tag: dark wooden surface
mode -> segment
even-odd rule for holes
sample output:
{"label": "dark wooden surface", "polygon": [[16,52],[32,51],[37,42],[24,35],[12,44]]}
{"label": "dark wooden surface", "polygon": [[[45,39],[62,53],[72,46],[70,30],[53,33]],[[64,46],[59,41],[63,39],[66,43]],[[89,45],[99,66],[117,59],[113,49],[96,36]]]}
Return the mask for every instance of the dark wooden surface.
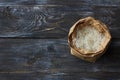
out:
{"label": "dark wooden surface", "polygon": [[[0,0],[0,80],[120,80],[120,21],[120,0],[64,0]],[[106,53],[94,63],[91,63],[83,61],[75,57],[70,55],[70,50],[67,42],[67,38],[68,32],[70,28],[75,22],[81,18],[87,17],[88,16],[92,16],[100,20],[106,24],[109,28],[112,36],[112,40],[110,45]]]}

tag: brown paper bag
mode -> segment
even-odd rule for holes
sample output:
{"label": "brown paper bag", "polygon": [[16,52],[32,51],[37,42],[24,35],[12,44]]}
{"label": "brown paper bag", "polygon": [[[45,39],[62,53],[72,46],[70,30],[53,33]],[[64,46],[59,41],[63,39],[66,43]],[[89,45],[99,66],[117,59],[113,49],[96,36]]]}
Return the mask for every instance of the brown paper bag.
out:
{"label": "brown paper bag", "polygon": [[[89,17],[85,18],[84,18],[77,21],[70,29],[68,36],[68,42],[71,50],[71,54],[77,57],[83,59],[81,60],[85,60],[91,62],[95,62],[97,58],[98,59],[102,54],[103,56],[103,54],[106,50],[108,46],[109,42],[110,44],[111,36],[109,30],[105,24],[99,21],[94,19],[95,18]],[[91,52],[90,50],[90,52],[85,50],[86,49],[78,48],[77,48],[73,40],[74,40],[75,37],[76,39],[77,32],[78,30],[83,28],[84,27],[86,26],[91,26],[95,28],[99,32],[104,34],[105,38],[104,42],[101,42],[101,44],[99,50]]]}

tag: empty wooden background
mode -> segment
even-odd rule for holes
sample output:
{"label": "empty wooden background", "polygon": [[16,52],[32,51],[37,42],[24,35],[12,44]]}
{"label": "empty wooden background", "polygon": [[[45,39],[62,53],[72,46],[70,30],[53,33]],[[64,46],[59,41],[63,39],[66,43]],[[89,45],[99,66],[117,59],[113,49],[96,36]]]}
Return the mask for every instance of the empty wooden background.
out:
{"label": "empty wooden background", "polygon": [[[65,0],[0,0],[0,80],[120,80],[120,0]],[[85,61],[83,61],[75,57],[70,55],[70,50],[68,46],[67,39],[68,32],[70,28],[75,22],[81,18],[87,17],[88,16],[92,16],[100,20],[105,23],[109,27],[112,37],[112,41],[106,53],[99,59],[94,63],[90,63]]]}

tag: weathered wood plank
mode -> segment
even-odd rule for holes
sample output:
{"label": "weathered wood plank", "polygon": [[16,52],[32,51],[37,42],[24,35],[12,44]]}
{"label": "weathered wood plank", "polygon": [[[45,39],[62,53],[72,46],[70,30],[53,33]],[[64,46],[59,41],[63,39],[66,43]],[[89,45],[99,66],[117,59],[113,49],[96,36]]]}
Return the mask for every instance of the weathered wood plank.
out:
{"label": "weathered wood plank", "polygon": [[[119,15],[120,13],[120,0],[114,0],[116,1],[108,0],[0,0],[0,80],[119,80],[120,78],[120,66],[119,62],[120,58],[120,26],[119,28],[120,22],[119,24],[120,19]],[[67,39],[67,37],[69,29],[77,20],[87,16],[92,16],[102,21],[106,24],[107,24],[109,28],[112,35],[112,41],[106,53],[99,59],[98,59],[96,63],[89,63],[81,60],[75,57],[70,55],[70,50],[68,46]],[[48,39],[50,38],[55,38],[53,39]],[[56,38],[61,38],[59,39],[54,39]]]}
{"label": "weathered wood plank", "polygon": [[81,60],[75,57],[70,55],[69,48],[67,42],[67,40],[63,39],[0,39],[0,79],[5,80],[11,79],[12,80],[19,80],[23,79],[30,80],[38,80],[36,79],[45,80],[59,80],[64,79],[69,80],[78,79],[76,80],[83,79],[91,79],[95,80],[100,79],[118,79],[120,78],[119,73],[120,75],[120,66],[119,62],[120,56],[119,51],[120,53],[120,40],[116,39],[113,39],[112,42],[107,51],[96,63],[89,63]]}
{"label": "weathered wood plank", "polygon": [[108,25],[111,32],[113,38],[120,38],[119,33],[120,35],[119,19],[120,21],[119,15],[120,11],[120,7],[118,6],[102,6],[102,7],[98,5],[90,5],[92,6],[87,5],[77,6],[79,5],[73,6],[75,5],[67,6],[63,6],[59,5],[55,6],[45,5],[39,6],[41,5],[31,6],[20,6],[15,5],[17,6],[0,6],[0,37],[28,37],[47,38],[60,38],[67,37],[69,29],[77,20],[84,17],[91,16],[95,17],[95,18],[100,20]]}
{"label": "weathered wood plank", "polygon": [[[58,73],[60,75],[53,75],[55,74],[50,75],[49,73],[47,76],[47,74],[43,76],[43,74],[42,76],[39,72],[35,72],[33,73],[29,74],[31,73],[23,74],[16,74],[12,73],[14,74],[11,74],[7,73],[9,74],[4,74],[0,75],[1,76],[3,77],[0,77],[0,79],[5,80],[14,80],[12,79],[17,80],[22,80],[20,79],[30,80],[75,80],[73,79],[78,80],[99,80],[103,79],[108,80],[119,80],[120,77],[119,76],[120,73],[118,73],[110,72],[109,74],[107,72],[94,72],[96,73],[92,72],[93,73],[89,72],[81,72],[83,73],[79,72],[75,74],[68,73],[70,74],[68,75],[61,75]],[[107,76],[103,74],[108,74],[108,75]],[[91,75],[88,75],[89,74]],[[87,77],[84,77],[85,76]]]}
{"label": "weathered wood plank", "polygon": [[94,0],[0,0],[0,5],[42,5],[40,4],[44,5],[48,4],[49,5],[74,5],[87,4],[93,4],[102,5],[100,4],[105,5],[119,5],[120,4],[120,0],[110,1],[112,0],[96,0],[98,1]]}

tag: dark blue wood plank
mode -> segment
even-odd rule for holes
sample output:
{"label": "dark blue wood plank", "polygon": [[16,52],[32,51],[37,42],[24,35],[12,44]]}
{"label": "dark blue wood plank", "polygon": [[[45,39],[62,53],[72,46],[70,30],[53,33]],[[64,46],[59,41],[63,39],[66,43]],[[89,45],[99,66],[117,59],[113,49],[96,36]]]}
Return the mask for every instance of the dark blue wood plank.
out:
{"label": "dark blue wood plank", "polygon": [[74,5],[87,4],[91,4],[94,5],[92,4],[98,5],[102,4],[103,5],[119,5],[120,4],[120,0],[110,1],[112,0],[96,0],[98,1],[94,0],[0,0],[0,5],[47,5],[45,4],[50,5],[48,4],[53,5]]}
{"label": "dark blue wood plank", "polygon": [[83,6],[59,6],[61,5],[56,6],[44,5],[40,6],[38,5],[36,6],[0,6],[0,37],[26,37],[45,38],[60,38],[67,37],[70,27],[78,20],[85,17],[90,16],[92,16],[99,20],[100,20],[106,24],[109,28],[113,38],[120,38],[119,33],[120,35],[119,26],[119,19],[120,7],[118,6],[102,6],[102,7],[97,5],[89,6],[81,5]]}
{"label": "dark blue wood plank", "polygon": [[0,79],[5,80],[11,79],[18,80],[24,79],[29,80],[35,80],[39,79],[50,80],[48,79],[57,80],[64,79],[68,80],[77,79],[75,80],[84,79],[91,79],[95,80],[100,79],[104,79],[108,80],[112,78],[113,79],[118,79],[120,78],[119,73],[120,75],[120,63],[119,65],[120,56],[119,51],[120,53],[119,47],[120,49],[120,41],[117,39],[113,39],[112,42],[107,51],[103,56],[94,63],[91,63],[83,61],[71,55],[70,54],[70,50],[68,46],[67,41],[66,39],[0,39]]}

